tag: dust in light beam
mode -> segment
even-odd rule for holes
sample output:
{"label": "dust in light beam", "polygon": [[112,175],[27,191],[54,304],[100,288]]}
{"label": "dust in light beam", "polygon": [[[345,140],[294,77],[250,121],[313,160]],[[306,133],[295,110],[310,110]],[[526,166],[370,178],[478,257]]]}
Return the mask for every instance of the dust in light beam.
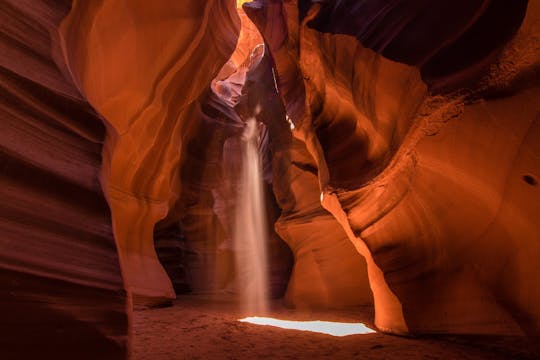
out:
{"label": "dust in light beam", "polygon": [[376,331],[367,327],[362,323],[347,323],[323,321],[302,321],[282,320],[266,317],[248,317],[238,320],[241,322],[245,322],[260,325],[266,325],[288,329],[314,332],[326,334],[339,337],[358,334],[366,334],[375,333]]}

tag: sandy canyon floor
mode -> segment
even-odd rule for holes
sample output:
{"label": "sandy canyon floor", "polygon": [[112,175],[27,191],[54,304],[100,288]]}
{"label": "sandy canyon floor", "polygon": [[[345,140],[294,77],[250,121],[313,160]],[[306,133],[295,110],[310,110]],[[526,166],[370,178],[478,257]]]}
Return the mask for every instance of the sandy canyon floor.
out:
{"label": "sandy canyon floor", "polygon": [[[138,310],[134,312],[132,360],[207,359],[390,359],[540,359],[540,354],[533,350],[533,345],[525,339],[518,338],[454,336],[409,338],[387,335],[379,333],[354,335],[339,337],[316,333],[243,323],[237,320],[246,316],[236,309],[234,303],[228,300],[197,296],[182,296],[177,299],[171,307]],[[370,321],[372,317],[370,308],[359,308],[326,312],[300,312],[286,308],[279,303],[273,303],[271,317],[290,320],[318,320],[352,322],[362,322],[371,327]]]}

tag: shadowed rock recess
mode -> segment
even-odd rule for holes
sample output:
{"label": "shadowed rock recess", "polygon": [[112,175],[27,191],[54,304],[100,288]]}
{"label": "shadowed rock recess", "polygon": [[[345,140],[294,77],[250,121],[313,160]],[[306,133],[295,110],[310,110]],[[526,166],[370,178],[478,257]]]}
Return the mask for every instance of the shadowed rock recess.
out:
{"label": "shadowed rock recess", "polygon": [[54,359],[122,359],[129,358],[132,308],[169,304],[179,293],[237,294],[238,280],[232,238],[242,156],[240,142],[247,118],[254,117],[260,122],[260,142],[267,212],[270,295],[298,309],[329,309],[372,304],[375,326],[381,331],[396,334],[455,334],[540,336],[540,159],[540,0],[328,0],[182,1],[160,0],[0,0],[0,308],[0,359],[27,359],[45,354]]}

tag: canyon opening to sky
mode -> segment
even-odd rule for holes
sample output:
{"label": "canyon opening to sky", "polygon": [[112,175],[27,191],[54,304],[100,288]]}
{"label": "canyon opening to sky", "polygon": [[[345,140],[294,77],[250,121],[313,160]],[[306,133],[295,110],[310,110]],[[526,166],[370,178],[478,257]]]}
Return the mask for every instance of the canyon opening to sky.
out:
{"label": "canyon opening to sky", "polygon": [[0,359],[257,359],[536,359],[540,357],[540,125],[540,0],[264,0],[146,1],[124,0],[0,0],[0,308]]}

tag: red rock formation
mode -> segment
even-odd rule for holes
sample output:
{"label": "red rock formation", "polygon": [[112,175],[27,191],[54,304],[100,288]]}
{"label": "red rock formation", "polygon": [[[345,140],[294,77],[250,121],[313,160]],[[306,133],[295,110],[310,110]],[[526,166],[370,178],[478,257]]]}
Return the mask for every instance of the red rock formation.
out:
{"label": "red rock formation", "polygon": [[0,167],[0,308],[0,358],[5,359],[24,359],[48,357],[58,359],[125,358],[127,353],[128,316],[126,295],[111,226],[110,212],[99,183],[102,147],[105,131],[102,120],[81,94],[72,80],[62,57],[57,27],[69,10],[69,5],[61,2],[16,0],[0,3]]}
{"label": "red rock formation", "polygon": [[337,221],[320,205],[317,177],[317,169],[311,156],[306,149],[305,144],[293,138],[289,124],[286,119],[285,109],[277,92],[271,58],[267,51],[260,64],[248,72],[244,91],[245,95],[238,107],[238,111],[246,116],[258,113],[257,119],[267,125],[269,132],[269,142],[272,161],[271,166],[273,188],[281,213],[275,224],[276,231],[287,243],[293,252],[295,258],[294,267],[285,297],[287,303],[296,307],[322,307],[329,308],[372,303],[369,288],[365,262],[361,255],[356,252]]}
{"label": "red rock formation", "polygon": [[256,27],[247,16],[241,7],[238,10],[238,14],[240,18],[241,22],[241,26],[236,48],[231,57],[229,61],[233,63],[235,68],[239,68],[250,55],[253,49],[258,45],[263,43],[264,41],[257,28]]}
{"label": "red rock formation", "polygon": [[146,305],[167,302],[178,292],[224,289],[235,278],[229,241],[238,155],[234,144],[242,129],[241,117],[256,115],[269,131],[261,151],[265,157],[265,180],[273,187],[268,217],[276,222],[271,248],[274,293],[280,294],[288,274],[290,258],[277,233],[293,250],[295,263],[285,297],[291,305],[335,307],[375,302],[375,323],[381,330],[396,333],[540,334],[540,288],[534,285],[540,271],[539,182],[540,174],[540,71],[540,2],[520,0],[429,1],[425,0],[299,1],[258,0],[243,6],[262,34],[268,51],[260,63],[247,56],[262,39],[241,12],[242,32],[234,1],[213,0],[196,2],[108,0],[61,2],[3,0],[0,4],[1,169],[0,239],[0,302],[6,314],[0,324],[0,347],[11,357],[35,357],[45,350],[59,358],[84,358],[81,349],[93,349],[88,358],[121,358],[127,355],[129,302]]}
{"label": "red rock formation", "polygon": [[[228,163],[224,153],[224,146],[234,137],[239,138],[242,130],[242,122],[231,107],[209,89],[201,100],[201,113],[193,132],[193,136],[188,143],[184,155],[186,159],[181,167],[182,189],[178,206],[173,215],[180,220],[180,226],[185,234],[189,255],[187,262],[192,278],[192,289],[196,292],[210,292],[224,289],[234,278],[234,263],[232,251],[231,227],[234,222],[234,194],[225,181],[224,164]],[[231,152],[228,157],[238,159],[239,153]]]}
{"label": "red rock formation", "polygon": [[[480,76],[491,71],[487,66],[520,26],[527,2],[517,2],[509,7],[497,1],[451,4],[455,10],[448,12],[446,3],[395,2],[387,6],[376,1],[307,3],[259,1],[243,5],[245,11],[260,29],[276,64],[279,88],[289,116],[295,125],[294,135],[307,149],[311,175],[318,184],[313,189],[299,188],[293,193],[311,197],[314,203],[320,190],[322,206],[332,213],[358,251],[367,261],[370,284],[374,296],[377,326],[385,331],[419,333],[428,332],[512,333],[521,330],[529,334],[539,334],[539,293],[529,285],[538,271],[539,229],[534,220],[540,213],[537,188],[534,184],[539,170],[537,149],[538,89],[538,27],[538,4],[531,3],[523,26],[490,76],[479,82]],[[452,18],[432,32],[433,21],[443,13]],[[430,91],[444,92],[451,89],[460,89],[442,96],[431,95]],[[526,61],[513,56],[520,52],[525,54]],[[298,239],[307,234],[305,230],[293,236]],[[295,228],[284,221],[282,229]],[[301,217],[311,219],[311,213]]]}
{"label": "red rock formation", "polygon": [[[174,211],[168,217],[179,219],[181,228],[186,238],[186,264],[189,271],[193,292],[213,292],[225,290],[234,291],[240,274],[236,273],[233,237],[234,231],[236,210],[240,187],[238,175],[242,168],[241,137],[245,126],[244,121],[253,113],[237,112],[234,107],[242,97],[241,93],[251,93],[251,88],[245,85],[246,77],[260,60],[262,53],[259,46],[252,54],[248,53],[240,67],[226,79],[215,81],[212,86],[200,99],[201,116],[196,122],[191,139],[187,144],[184,155],[186,159],[181,168],[182,188],[180,198]],[[277,297],[282,296],[288,280],[288,271],[292,261],[287,248],[271,228],[269,228],[270,240],[267,246],[270,253],[271,293]],[[270,188],[268,185],[266,200],[271,227],[277,216],[278,211]],[[271,182],[271,171],[269,164],[268,146],[264,140],[261,145],[261,152],[265,166],[265,179]],[[262,112],[271,111],[272,103],[265,103]]]}
{"label": "red rock formation", "polygon": [[175,297],[170,281],[159,262],[154,249],[153,234],[154,225],[166,216],[180,194],[181,181],[178,169],[183,160],[181,156],[200,111],[198,98],[229,57],[235,47],[239,26],[238,16],[233,2],[209,1],[186,4],[167,1],[138,2],[105,0],[96,2],[76,1],[71,12],[62,25],[62,32],[71,69],[86,97],[107,121],[107,135],[105,144],[102,183],[111,208],[114,234],[119,246],[127,288],[136,298],[136,302],[154,303]]}

